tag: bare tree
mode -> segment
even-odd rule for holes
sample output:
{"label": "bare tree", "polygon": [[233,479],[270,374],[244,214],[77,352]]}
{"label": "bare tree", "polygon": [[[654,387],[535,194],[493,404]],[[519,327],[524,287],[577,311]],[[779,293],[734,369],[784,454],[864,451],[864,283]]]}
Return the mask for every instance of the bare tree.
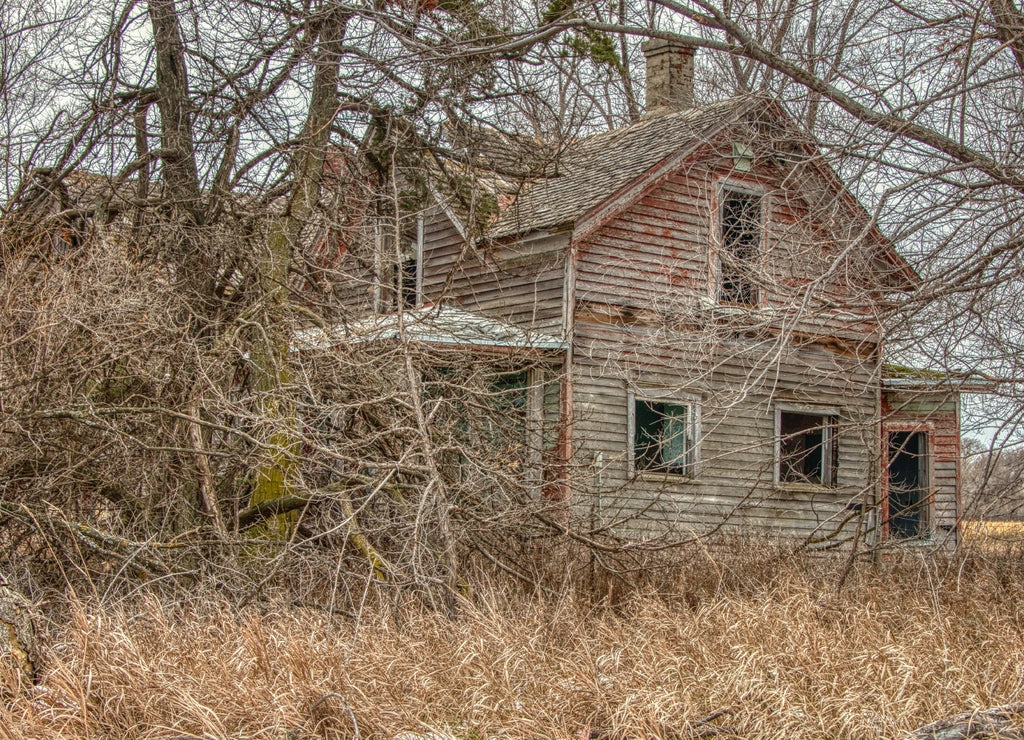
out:
{"label": "bare tree", "polygon": [[[438,186],[467,213],[466,259],[500,205],[524,180],[558,171],[572,138],[639,119],[639,41],[679,38],[709,51],[698,61],[697,91],[707,102],[736,93],[767,92],[814,134],[817,151],[871,209],[874,223],[907,248],[924,280],[920,289],[884,305],[894,353],[905,361],[1019,379],[1020,222],[1020,14],[1011,3],[906,8],[882,3],[696,2],[613,3],[293,3],[196,6],[171,0],[76,7],[57,16],[38,5],[1,6],[2,132],[8,198],[0,222],[0,412],[3,551],[10,569],[29,551],[34,578],[91,578],[132,572],[179,581],[210,572],[252,587],[280,574],[311,584],[309,562],[425,593],[442,606],[462,587],[463,557],[477,557],[532,583],[540,580],[528,551],[539,540],[572,540],[601,555],[669,547],[690,535],[624,542],[613,525],[647,515],[619,503],[569,526],[552,482],[530,472],[555,443],[544,427],[517,453],[500,418],[517,417],[522,392],[541,398],[557,371],[536,353],[516,363],[426,351],[399,327],[395,337],[298,346],[298,334],[360,324],[345,289],[368,301],[400,300],[373,287],[385,264],[395,266]],[[731,352],[752,367],[745,382],[707,402],[725,415],[800,337],[795,324],[736,353],[732,327],[699,325],[699,360],[711,378]],[[824,256],[809,242],[801,258],[829,276],[854,272],[851,250]],[[834,300],[823,281],[791,296],[803,317]],[[1000,414],[1015,421],[1023,409],[1017,382],[1000,383]],[[831,542],[861,535],[849,520],[827,522],[816,536]],[[850,279],[847,306],[882,305],[876,296]],[[577,482],[601,478],[603,461],[576,457]],[[666,291],[661,316],[694,317]],[[839,220],[834,202],[811,203],[823,224]],[[514,153],[499,162],[485,140],[499,140]],[[730,509],[705,534],[741,518]],[[478,187],[486,179],[512,184],[508,191]],[[862,419],[855,433],[870,436],[874,419]]]}
{"label": "bare tree", "polygon": [[[72,30],[61,18],[40,23],[53,32],[38,41],[38,58],[6,57],[32,75],[46,70],[54,104],[28,115],[16,106],[4,111],[9,140],[34,141],[35,150],[21,155],[2,222],[4,316],[2,409],[4,433],[3,509],[7,566],[41,579],[87,577],[96,585],[104,572],[189,581],[209,570],[224,579],[258,584],[320,552],[349,571],[449,600],[462,586],[459,559],[467,541],[484,558],[531,580],[514,556],[515,542],[496,535],[548,505],[523,495],[529,485],[492,418],[509,414],[499,380],[522,367],[492,369],[460,359],[452,376],[423,380],[430,366],[415,345],[372,342],[344,353],[296,349],[295,329],[323,327],[348,318],[334,294],[339,254],[366,244],[398,244],[423,196],[422,157],[448,154],[444,137],[460,119],[474,122],[498,83],[494,71],[511,50],[491,40],[503,21],[468,3],[448,7],[292,6],[199,9],[169,0],[77,10],[89,27],[61,50],[51,46]],[[454,418],[458,411],[485,426],[487,434],[467,436]],[[523,42],[526,49],[548,37],[544,32]]]}

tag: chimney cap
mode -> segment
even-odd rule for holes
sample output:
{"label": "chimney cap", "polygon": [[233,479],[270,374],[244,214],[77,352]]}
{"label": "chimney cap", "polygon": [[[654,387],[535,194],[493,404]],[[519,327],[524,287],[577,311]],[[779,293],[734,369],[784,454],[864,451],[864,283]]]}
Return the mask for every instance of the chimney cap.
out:
{"label": "chimney cap", "polygon": [[650,56],[664,52],[694,52],[698,49],[698,44],[694,42],[682,39],[675,39],[653,38],[642,43],[641,48],[645,56]]}

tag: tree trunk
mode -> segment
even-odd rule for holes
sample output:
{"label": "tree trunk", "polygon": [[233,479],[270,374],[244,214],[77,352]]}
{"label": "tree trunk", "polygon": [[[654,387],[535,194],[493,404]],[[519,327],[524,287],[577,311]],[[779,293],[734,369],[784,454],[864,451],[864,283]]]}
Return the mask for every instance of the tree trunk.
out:
{"label": "tree trunk", "polygon": [[[271,454],[257,470],[250,505],[255,506],[277,499],[293,496],[299,457],[300,433],[294,404],[289,394],[287,314],[288,284],[295,248],[320,196],[320,190],[331,126],[337,113],[338,75],[348,14],[335,8],[328,14],[319,30],[319,44],[314,60],[315,70],[309,111],[300,141],[292,160],[292,189],[284,215],[273,223],[260,266],[260,289],[265,304],[264,329],[251,356],[256,367],[254,389],[263,399],[261,411],[273,428],[269,441]],[[253,530],[280,537],[287,536],[296,511],[274,517]]]}
{"label": "tree trunk", "polygon": [[157,101],[161,119],[161,137],[163,168],[163,179],[169,198],[176,209],[194,223],[201,223],[200,193],[192,128],[191,105],[186,64],[177,11],[173,0],[149,0],[148,7],[153,30],[158,94]]}
{"label": "tree trunk", "polygon": [[1024,740],[1024,703],[1017,703],[984,710],[969,711],[940,720],[917,729],[903,736],[902,740],[968,740],[972,738],[987,738],[1005,740]]}
{"label": "tree trunk", "polygon": [[9,586],[3,576],[0,574],[0,660],[11,663],[23,689],[35,683],[36,674],[35,657],[35,631],[34,627],[35,611],[31,602],[19,592]]}

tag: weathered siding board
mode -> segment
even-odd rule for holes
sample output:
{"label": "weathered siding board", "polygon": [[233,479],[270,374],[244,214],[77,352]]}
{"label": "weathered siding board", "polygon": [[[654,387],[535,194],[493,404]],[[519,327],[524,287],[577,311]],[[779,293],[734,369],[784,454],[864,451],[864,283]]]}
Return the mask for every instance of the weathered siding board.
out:
{"label": "weathered siding board", "polygon": [[435,208],[427,212],[424,216],[423,284],[424,296],[427,301],[434,301],[442,295],[454,267],[462,260],[465,249],[465,241],[455,226],[445,214]]}
{"label": "weathered siding board", "polygon": [[[423,213],[423,251],[421,267],[422,302],[427,303],[450,303],[525,327],[558,334],[563,320],[564,254],[569,234],[556,235],[524,244],[493,245],[486,248],[468,245],[461,232],[442,209],[435,207]],[[373,244],[362,244],[363,253],[343,255],[339,269],[336,293],[348,316],[355,318],[373,313],[379,288]]]}
{"label": "weathered siding board", "polygon": [[428,302],[453,302],[464,308],[509,321],[524,327],[547,331],[560,327],[562,321],[564,278],[564,254],[569,234],[556,235],[524,244],[469,246],[445,214],[435,210],[425,222],[423,271],[424,299]]}
{"label": "weathered siding board", "polygon": [[[780,190],[781,173],[773,169],[748,173],[735,173],[725,150],[717,158],[706,151],[697,154],[687,166],[605,224],[581,245],[577,281],[578,301],[599,304],[617,303],[634,308],[650,306],[679,315],[699,316],[707,312],[700,300],[714,299],[710,258],[716,248],[719,182],[727,182],[763,190],[766,212],[761,264],[765,274],[762,289],[765,308],[782,307],[786,309],[773,324],[776,328],[831,335],[854,341],[878,331],[863,290],[849,283],[849,274],[866,275],[866,266],[855,265],[858,249],[833,275],[828,285],[816,286],[821,301],[852,304],[845,312],[815,310],[813,301],[802,315],[793,311],[807,285],[826,271],[841,254],[839,243],[823,235],[823,231],[810,217],[812,210],[799,194]],[[756,320],[770,319],[770,314],[762,311]],[[629,288],[628,296],[621,296],[621,288]]]}
{"label": "weathered siding board", "polygon": [[343,318],[359,318],[373,311],[374,305],[376,280],[373,268],[373,256],[371,250],[365,245],[353,245],[341,254],[333,276],[335,301],[341,308]]}
{"label": "weathered siding board", "polygon": [[[578,323],[575,328],[576,368],[574,379],[577,412],[573,430],[584,452],[588,483],[594,488],[600,478],[600,490],[580,498],[580,507],[587,510],[594,495],[602,502],[603,521],[635,515],[634,527],[704,532],[725,523],[728,530],[756,527],[794,536],[821,535],[846,517],[851,500],[861,498],[877,449],[877,422],[873,384],[874,363],[854,358],[835,358],[823,353],[791,351],[765,369],[765,348],[751,349],[738,342],[717,351],[669,332]],[[702,436],[698,477],[694,480],[669,475],[644,473],[630,478],[627,393],[629,388],[684,392],[700,396]],[[810,371],[815,373],[813,399],[818,405],[835,406],[843,412],[839,450],[838,487],[809,490],[774,485],[775,453],[775,402],[803,397]],[[593,469],[600,460],[600,475]]]}

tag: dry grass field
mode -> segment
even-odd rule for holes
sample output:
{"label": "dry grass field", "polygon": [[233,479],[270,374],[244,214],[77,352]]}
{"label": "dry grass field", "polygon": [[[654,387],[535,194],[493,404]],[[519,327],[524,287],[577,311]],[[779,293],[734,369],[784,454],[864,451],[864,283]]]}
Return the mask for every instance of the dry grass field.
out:
{"label": "dry grass field", "polygon": [[837,591],[839,562],[706,561],[663,575],[654,583],[599,601],[568,593],[559,598],[528,596],[500,584],[482,588],[454,621],[409,602],[365,607],[359,620],[308,607],[260,605],[237,608],[216,596],[171,604],[148,596],[118,604],[77,603],[66,622],[50,627],[40,663],[40,686],[22,694],[8,676],[7,699],[0,710],[0,737],[7,738],[427,738],[576,738],[592,736],[614,738],[897,738],[912,728],[955,712],[1024,700],[1024,561],[976,556],[937,563],[923,558],[860,564]]}

